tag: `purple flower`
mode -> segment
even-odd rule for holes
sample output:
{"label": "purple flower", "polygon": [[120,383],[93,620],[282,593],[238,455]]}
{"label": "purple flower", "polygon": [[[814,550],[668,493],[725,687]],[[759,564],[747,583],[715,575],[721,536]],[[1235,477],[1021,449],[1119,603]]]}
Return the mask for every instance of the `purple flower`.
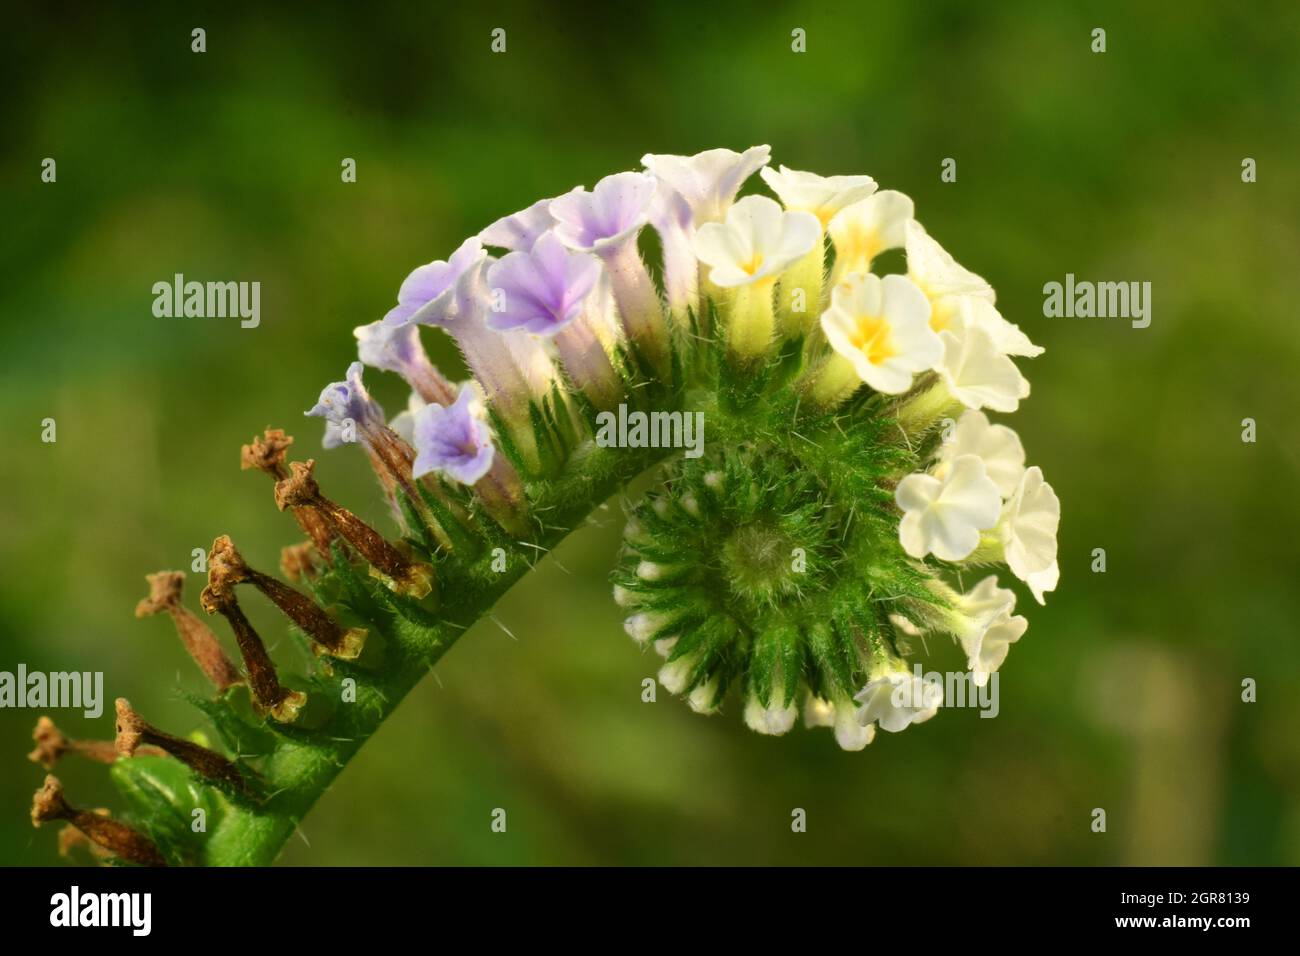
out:
{"label": "purple flower", "polygon": [[417,478],[434,471],[441,471],[456,481],[469,485],[478,482],[491,468],[495,452],[490,432],[483,416],[483,410],[472,384],[463,385],[456,401],[450,406],[427,405],[415,414],[413,429],[414,442],[417,453],[412,474]]}
{"label": "purple flower", "polygon": [[546,233],[537,240],[529,252],[511,252],[488,268],[488,283],[494,299],[500,294],[504,297],[499,311],[494,310],[487,318],[489,328],[500,331],[520,329],[539,335],[553,336],[579,316],[600,275],[601,264],[589,255],[568,250],[553,233]]}
{"label": "purple flower", "polygon": [[487,317],[488,326],[505,336],[529,334],[552,339],[570,380],[598,406],[603,407],[621,391],[621,383],[607,349],[616,339],[608,292],[603,290],[601,261],[586,253],[569,251],[552,231],[540,237],[529,252],[511,252],[488,269],[488,284],[492,287],[493,311]]}
{"label": "purple flower", "polygon": [[404,375],[414,367],[428,362],[428,358],[420,341],[418,327],[412,324],[390,325],[381,320],[354,329],[354,334],[358,341],[358,357],[367,366]]}
{"label": "purple flower", "polygon": [[652,176],[637,172],[624,172],[605,177],[599,181],[591,192],[578,188],[552,201],[549,207],[550,214],[556,221],[555,234],[566,245],[575,250],[600,253],[633,241],[647,222],[657,183]]}
{"label": "purple flower", "polygon": [[556,222],[549,210],[551,199],[544,199],[515,214],[499,219],[480,232],[478,238],[485,244],[513,251],[528,251],[540,236],[551,229]]}
{"label": "purple flower", "polygon": [[381,320],[353,329],[358,342],[358,356],[363,363],[370,367],[397,373],[427,402],[447,404],[454,400],[455,390],[430,360],[420,340],[419,326],[413,323],[389,325]]}
{"label": "purple flower", "polygon": [[552,201],[550,211],[556,222],[553,233],[564,244],[576,250],[595,253],[604,265],[625,331],[664,372],[668,370],[668,338],[658,294],[637,248],[637,236],[649,219],[656,199],[657,182],[653,176],[636,172],[625,172],[609,176],[599,181],[590,193],[579,188]]}
{"label": "purple flower", "polygon": [[[381,406],[371,398],[362,381],[363,364],[358,360],[350,365],[344,381],[332,383],[321,392],[318,402],[304,415],[326,418],[326,429],[323,444],[325,448],[333,448],[385,426],[384,412]],[[353,432],[352,436],[347,433],[350,427]]]}
{"label": "purple flower", "polygon": [[399,289],[398,304],[386,314],[383,320],[386,325],[393,326],[414,322],[420,324],[439,324],[457,317],[463,305],[464,286],[486,255],[477,236],[464,241],[447,261],[438,260],[416,268],[406,278]]}

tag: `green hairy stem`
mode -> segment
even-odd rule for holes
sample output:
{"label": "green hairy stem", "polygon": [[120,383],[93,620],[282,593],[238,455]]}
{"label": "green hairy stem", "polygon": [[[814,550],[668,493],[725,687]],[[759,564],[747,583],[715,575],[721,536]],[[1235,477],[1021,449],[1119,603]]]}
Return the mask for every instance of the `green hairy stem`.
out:
{"label": "green hairy stem", "polygon": [[[233,687],[213,701],[194,701],[208,715],[236,762],[256,786],[253,796],[228,792],[167,757],[141,756],[116,762],[111,775],[133,807],[132,822],[152,838],[171,864],[224,866],[272,864],[307,813],[362,746],[467,629],[489,613],[496,602],[527,573],[536,557],[552,549],[623,485],[669,452],[591,449],[578,473],[534,487],[537,536],[524,547],[501,539],[509,557],[501,571],[492,568],[494,538],[462,541],[464,556],[437,561],[439,601],[417,602],[393,593],[336,547],[330,567],[314,582],[315,597],[347,621],[366,627],[370,633],[368,652],[355,662],[333,661],[304,687],[309,701],[299,722],[285,725],[260,720],[251,712],[243,686]],[[202,807],[207,814],[206,833],[192,832],[193,810]],[[354,679],[354,698],[343,702],[343,681]],[[322,720],[312,710],[323,703],[328,713]]]}

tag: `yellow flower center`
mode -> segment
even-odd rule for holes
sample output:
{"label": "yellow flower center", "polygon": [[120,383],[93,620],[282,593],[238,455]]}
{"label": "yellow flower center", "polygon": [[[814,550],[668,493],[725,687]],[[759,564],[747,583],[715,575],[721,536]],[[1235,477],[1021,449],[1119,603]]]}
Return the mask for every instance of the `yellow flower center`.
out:
{"label": "yellow flower center", "polygon": [[845,272],[868,273],[873,259],[882,251],[883,244],[877,231],[853,223],[843,236],[843,258],[845,262]]}
{"label": "yellow flower center", "polygon": [[883,316],[871,315],[855,316],[855,328],[848,338],[854,347],[863,352],[871,364],[876,365],[897,354],[892,339],[890,325]]}
{"label": "yellow flower center", "polygon": [[930,328],[937,333],[941,332],[948,328],[957,312],[956,297],[932,297],[927,293],[931,306]]}
{"label": "yellow flower center", "polygon": [[741,264],[740,268],[748,275],[753,276],[760,270],[764,261],[764,255],[760,252],[755,252],[749,261]]}

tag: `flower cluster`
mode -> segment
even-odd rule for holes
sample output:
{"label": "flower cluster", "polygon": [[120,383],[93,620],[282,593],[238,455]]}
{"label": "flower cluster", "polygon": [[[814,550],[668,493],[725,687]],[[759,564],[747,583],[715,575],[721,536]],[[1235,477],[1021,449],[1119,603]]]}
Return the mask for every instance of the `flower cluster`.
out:
{"label": "flower cluster", "polygon": [[[718,148],[691,156],[645,155],[642,169],[617,173],[494,221],[448,256],[412,270],[384,318],[357,329],[359,359],[307,414],[326,418],[326,446],[355,441],[366,449],[400,518],[442,496],[450,511],[487,515],[513,535],[525,535],[549,483],[601,463],[592,446],[594,416],[627,402],[649,409],[703,411],[716,438],[698,464],[668,457],[660,486],[633,513],[615,589],[630,635],[665,655],[659,681],[703,713],[719,709],[730,687],[739,687],[745,722],[760,733],[785,733],[803,711],[806,724],[831,726],[846,750],[869,744],[877,728],[893,732],[931,717],[942,702],[907,666],[914,639],[931,632],[950,634],[961,646],[975,683],[984,684],[1026,629],[1012,593],[989,575],[967,592],[956,584],[961,569],[1004,563],[1041,603],[1057,582],[1058,499],[1011,429],[985,414],[1015,412],[1030,387],[1014,360],[1043,352],[997,310],[992,286],[959,263],[916,221],[913,200],[862,175],[830,177],[769,165],[769,149],[762,145],[740,153]],[[402,376],[412,393],[408,409],[389,423],[361,382],[362,364]],[[430,362],[419,337],[422,325],[440,329],[456,343],[474,380],[455,386]],[[878,265],[890,250],[902,250],[907,271],[882,275]],[[640,239],[648,229],[657,233],[658,261],[647,264]],[[756,172],[774,195],[739,194]]]}
{"label": "flower cluster", "polygon": [[[456,640],[526,571],[528,555],[549,551],[615,493],[649,486],[630,511],[612,581],[628,635],[664,657],[658,681],[705,715],[735,705],[753,731],[783,735],[798,722],[828,728],[846,751],[932,718],[945,692],[912,670],[910,659],[957,644],[974,685],[988,684],[1028,627],[1012,592],[982,568],[1003,565],[1040,601],[1057,586],[1059,500],[1012,430],[985,414],[1014,412],[1030,390],[1015,361],[1043,351],[998,312],[990,285],[955,261],[914,219],[914,202],[864,176],[826,176],[768,165],[768,147],[642,157],[643,169],[618,173],[496,220],[448,255],[411,271],[386,315],[355,330],[359,357],[305,414],[325,420],[324,447],[359,446],[373,467],[400,531],[393,540],[323,491],[313,459],[289,460],[293,437],[273,428],[241,448],[240,464],[273,480],[275,507],[290,513],[305,538],[281,551],[283,582],[248,562],[227,534],[214,539],[198,606],[224,621],[239,654],[229,657],[217,633],[182,602],[183,572],[154,573],[136,616],[166,615],[212,691],[193,700],[217,732],[213,744],[161,731],[119,698],[114,740],[71,740],[46,718],[37,723],[31,759],[49,769],[69,755],[104,762],[131,807],[124,820],[70,804],[53,775],[33,797],[32,824],[65,824],[60,844],[88,844],[97,858],[144,865],[269,862],[337,772]],[[278,667],[242,602],[248,599],[274,604],[310,661],[303,674]],[[431,362],[420,336],[428,325],[451,337],[472,376],[455,384]],[[405,409],[390,420],[363,380],[366,367],[399,375],[411,392]],[[199,804],[209,813],[209,830],[194,831],[190,817]],[[741,191],[756,172],[775,197]],[[899,249],[907,270],[885,275],[881,266]]]}

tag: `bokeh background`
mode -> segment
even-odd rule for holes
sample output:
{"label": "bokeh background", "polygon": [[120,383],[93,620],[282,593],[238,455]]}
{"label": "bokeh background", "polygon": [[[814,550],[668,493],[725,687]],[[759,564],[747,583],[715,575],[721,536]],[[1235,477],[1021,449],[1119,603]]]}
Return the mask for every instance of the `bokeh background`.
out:
{"label": "bokeh background", "polygon": [[[837,3],[720,5],[592,3],[580,14],[526,4],[366,5],[278,13],[262,7],[30,5],[7,21],[3,48],[0,441],[0,668],[105,670],[107,697],[126,696],[153,721],[182,732],[197,725],[174,689],[201,685],[165,621],[132,618],[146,571],[189,567],[190,551],[229,531],[252,561],[269,567],[296,530],[272,505],[269,482],[238,470],[237,448],[268,423],[296,429],[303,452],[319,453],[319,424],[300,415],[353,358],[352,327],[382,316],[406,273],[499,216],[659,153],[771,143],[774,161],[827,174],[864,172],[915,197],[919,217],[959,259],[995,284],[1002,310],[1049,350],[1025,367],[1035,391],[1013,423],[1062,498],[1061,586],[1045,609],[1024,601],[1032,626],[1004,669],[998,719],[955,710],[855,754],[840,753],[825,730],[765,739],[745,731],[736,710],[705,720],[666,694],[642,704],[639,684],[657,665],[625,638],[606,581],[621,524],[615,502],[501,602],[495,616],[465,637],[328,792],[282,859],[293,864],[1058,864],[1295,864],[1300,862],[1300,600],[1297,596],[1300,462],[1300,176],[1300,37],[1294,5]],[[53,832],[31,830],[26,813],[42,772],[24,759],[36,712],[0,710],[0,863],[58,864]],[[234,320],[153,318],[151,285],[174,275],[262,282],[262,327],[242,331]],[[1042,285],[1070,272],[1083,279],[1152,281],[1154,322],[1042,318]],[[330,493],[377,523],[384,519],[365,460],[346,449],[321,458]],[[120,807],[102,768],[68,760],[58,771],[77,802]],[[75,735],[111,737],[113,723],[60,711],[56,720]],[[397,382],[371,377],[392,412],[404,402]],[[428,336],[436,360],[458,374],[452,350]],[[489,832],[492,808],[508,809],[508,834]],[[39,182],[42,158],[57,159],[57,184]],[[340,183],[342,158],[356,158],[358,183]],[[507,29],[507,53],[489,52],[492,28]],[[191,28],[207,29],[207,53],[190,52]],[[942,158],[957,159],[957,182],[939,182]],[[57,419],[57,444],[39,441],[43,418]],[[1107,53],[1090,52],[1092,28],[1107,29]],[[254,620],[268,636],[279,629],[259,602]],[[793,807],[808,811],[807,833],[790,832]],[[1258,161],[1258,183],[1241,182],[1242,158]],[[1240,701],[1245,677],[1258,681],[1258,703]],[[807,53],[790,52],[793,28],[807,31]],[[1244,417],[1258,421],[1258,442],[1241,442]],[[1091,572],[1092,549],[1107,550],[1107,572]],[[1095,807],[1107,809],[1107,833],[1090,830]]]}

